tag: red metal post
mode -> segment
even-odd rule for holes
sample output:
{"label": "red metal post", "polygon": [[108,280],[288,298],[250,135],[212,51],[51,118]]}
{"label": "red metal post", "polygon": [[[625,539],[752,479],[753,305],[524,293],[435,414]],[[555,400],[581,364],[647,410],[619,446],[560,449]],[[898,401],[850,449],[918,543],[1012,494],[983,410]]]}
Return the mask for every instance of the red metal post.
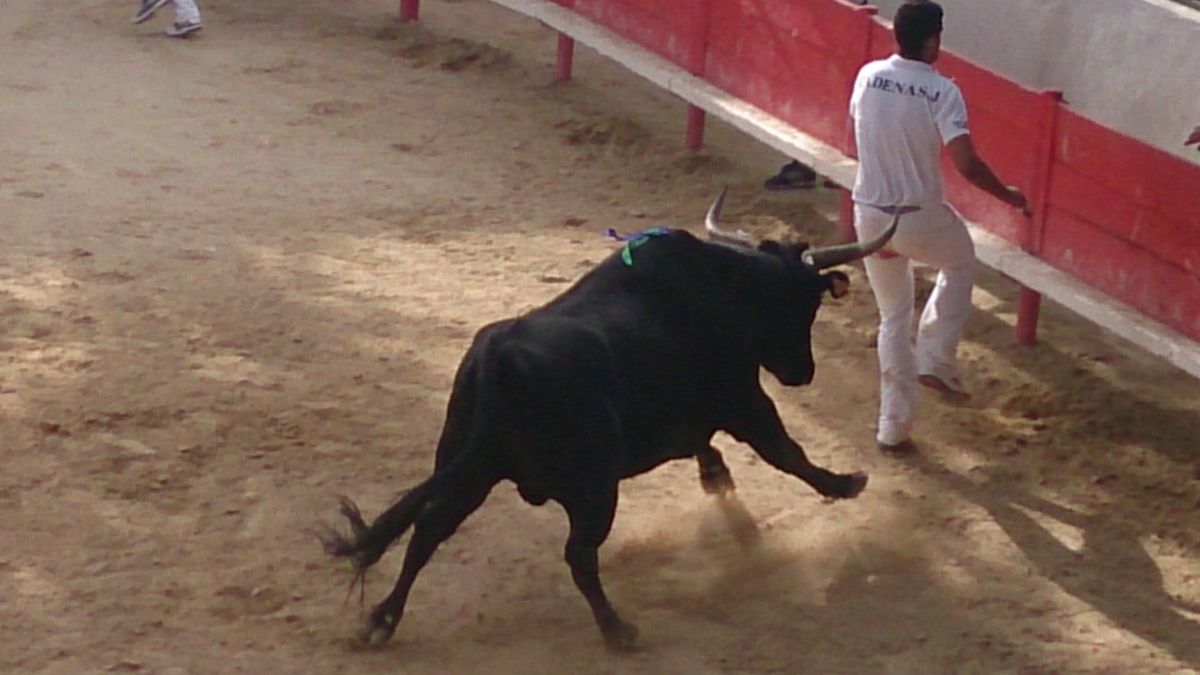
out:
{"label": "red metal post", "polygon": [[556,68],[556,81],[559,83],[565,83],[571,80],[573,65],[573,59],[575,40],[562,33],[558,33]]}
{"label": "red metal post", "polygon": [[[559,32],[557,42],[556,69],[556,82],[562,84],[571,80],[573,72],[573,63],[575,40],[564,33]],[[574,7],[575,0],[555,0],[556,4],[571,11]]]}
{"label": "red metal post", "polygon": [[[1045,91],[1038,102],[1040,107],[1038,136],[1028,198],[1032,216],[1026,218],[1020,233],[1020,244],[1024,250],[1035,255],[1039,253],[1042,246],[1048,207],[1058,112],[1063,98],[1062,91]],[[1036,342],[1041,295],[1031,289],[1022,286],[1019,293],[1016,333],[1017,344],[1029,346]]]}
{"label": "red metal post", "polygon": [[706,117],[705,111],[695,105],[689,104],[688,109],[686,135],[686,147],[690,150],[698,150],[702,147]]}
{"label": "red metal post", "polygon": [[[700,23],[698,35],[693,36],[693,45],[689,67],[691,74],[703,77],[705,70],[708,47],[708,34],[711,22],[711,0],[704,2],[704,20]],[[705,111],[693,104],[688,104],[685,146],[690,150],[699,150],[703,144],[706,115]]]}
{"label": "red metal post", "polygon": [[402,21],[415,21],[418,19],[419,7],[419,0],[400,0],[400,17]]}
{"label": "red metal post", "polygon": [[1021,285],[1019,292],[1016,332],[1016,339],[1018,344],[1028,346],[1036,342],[1038,318],[1042,294]]}

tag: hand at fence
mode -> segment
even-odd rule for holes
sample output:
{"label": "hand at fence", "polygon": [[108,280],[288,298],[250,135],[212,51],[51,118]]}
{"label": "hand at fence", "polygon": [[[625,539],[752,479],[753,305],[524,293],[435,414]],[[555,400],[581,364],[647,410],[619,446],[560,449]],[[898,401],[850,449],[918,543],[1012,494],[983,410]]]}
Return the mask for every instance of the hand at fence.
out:
{"label": "hand at fence", "polygon": [[1197,144],[1197,150],[1200,150],[1200,126],[1197,126],[1192,132],[1188,139],[1184,143],[1185,146],[1193,144]]}
{"label": "hand at fence", "polygon": [[1022,211],[1023,215],[1028,217],[1032,216],[1032,211],[1029,207],[1027,198],[1020,189],[1014,186],[1007,186],[1008,196],[1005,200],[1009,205]]}

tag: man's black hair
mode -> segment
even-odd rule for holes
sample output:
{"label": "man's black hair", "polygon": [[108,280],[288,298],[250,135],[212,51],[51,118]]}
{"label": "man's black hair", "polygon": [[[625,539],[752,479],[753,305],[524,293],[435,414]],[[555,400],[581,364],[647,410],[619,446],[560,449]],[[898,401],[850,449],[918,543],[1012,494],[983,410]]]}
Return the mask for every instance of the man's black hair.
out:
{"label": "man's black hair", "polygon": [[908,56],[918,55],[927,40],[941,33],[944,13],[942,8],[938,3],[928,0],[910,0],[898,9],[893,24],[893,30],[896,41],[900,49],[901,55]]}

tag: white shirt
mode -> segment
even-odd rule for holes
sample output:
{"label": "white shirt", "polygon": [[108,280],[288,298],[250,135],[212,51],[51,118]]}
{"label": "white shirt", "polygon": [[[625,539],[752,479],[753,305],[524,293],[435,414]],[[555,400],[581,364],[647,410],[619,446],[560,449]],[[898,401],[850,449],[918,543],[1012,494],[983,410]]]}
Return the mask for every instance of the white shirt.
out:
{"label": "white shirt", "polygon": [[941,145],[969,132],[966,107],[960,90],[954,82],[935,71],[931,65],[895,55],[889,58],[868,63],[857,73],[850,104],[850,114],[853,119],[859,158],[859,167],[852,195],[855,202],[880,207],[942,203],[943,192],[939,158]]}

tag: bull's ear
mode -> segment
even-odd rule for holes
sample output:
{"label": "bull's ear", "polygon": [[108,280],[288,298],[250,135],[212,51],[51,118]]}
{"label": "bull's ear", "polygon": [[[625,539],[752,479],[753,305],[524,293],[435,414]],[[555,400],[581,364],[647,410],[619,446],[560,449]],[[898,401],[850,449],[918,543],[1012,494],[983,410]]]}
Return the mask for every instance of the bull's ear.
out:
{"label": "bull's ear", "polygon": [[832,271],[821,275],[827,289],[834,298],[841,298],[848,294],[849,290],[850,280],[846,274],[838,271]]}

